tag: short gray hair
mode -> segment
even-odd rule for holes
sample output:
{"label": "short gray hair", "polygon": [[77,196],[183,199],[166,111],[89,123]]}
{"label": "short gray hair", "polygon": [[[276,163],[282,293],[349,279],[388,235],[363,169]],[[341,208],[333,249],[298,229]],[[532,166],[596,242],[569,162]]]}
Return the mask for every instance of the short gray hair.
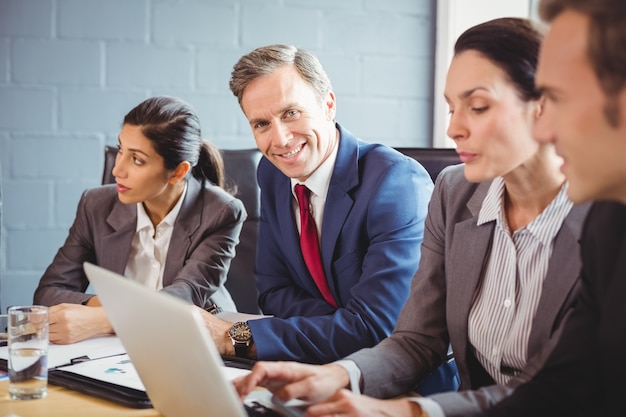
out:
{"label": "short gray hair", "polygon": [[237,98],[240,105],[245,88],[253,81],[263,75],[271,74],[274,70],[287,66],[294,66],[302,78],[315,90],[319,100],[323,100],[327,93],[331,91],[332,87],[329,79],[320,62],[313,53],[290,45],[275,44],[258,48],[240,58],[233,68],[229,85],[232,92]]}

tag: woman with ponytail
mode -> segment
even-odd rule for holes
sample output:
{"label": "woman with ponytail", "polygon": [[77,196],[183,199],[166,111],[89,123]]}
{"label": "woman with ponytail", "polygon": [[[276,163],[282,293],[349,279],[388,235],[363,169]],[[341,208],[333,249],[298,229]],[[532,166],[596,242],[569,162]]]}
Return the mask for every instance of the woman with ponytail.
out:
{"label": "woman with ponytail", "polygon": [[54,343],[66,344],[114,332],[96,295],[87,293],[89,283],[82,269],[83,262],[91,262],[155,289],[166,292],[204,309],[235,310],[235,305],[224,285],[246,213],[242,202],[224,190],[223,162],[219,150],[211,143],[202,139],[199,121],[192,107],[180,99],[169,97],[152,97],[139,104],[125,116],[118,139],[118,152],[113,172],[116,183],[86,190],[80,199],[75,220],[64,243],[42,277],[34,295],[34,303],[50,306],[50,340]]}

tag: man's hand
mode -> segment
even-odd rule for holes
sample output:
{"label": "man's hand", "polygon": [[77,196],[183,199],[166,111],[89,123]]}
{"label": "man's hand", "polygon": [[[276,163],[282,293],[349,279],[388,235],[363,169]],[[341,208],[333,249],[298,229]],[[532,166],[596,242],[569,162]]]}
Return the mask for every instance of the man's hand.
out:
{"label": "man's hand", "polygon": [[313,417],[336,415],[351,417],[422,417],[421,407],[417,404],[406,399],[383,400],[375,399],[371,397],[355,394],[350,391],[344,389],[339,391],[325,401],[308,407],[305,415]]}
{"label": "man's hand", "polygon": [[196,307],[200,312],[205,323],[207,329],[219,352],[223,356],[234,356],[235,354],[234,347],[230,338],[228,332],[233,323],[221,319],[199,307]]}
{"label": "man's hand", "polygon": [[273,392],[276,397],[284,401],[296,398],[306,401],[313,402],[321,401],[336,393],[340,389],[348,386],[350,382],[348,373],[344,368],[336,364],[318,365],[310,365],[293,362],[257,362],[252,369],[251,373],[244,377],[235,379],[233,382],[241,398],[243,398],[257,386],[264,387]]}
{"label": "man's hand", "polygon": [[59,344],[69,344],[78,342],[92,337],[115,333],[102,307],[93,307],[77,304],[67,304],[63,303],[49,308],[49,338],[52,343]]}

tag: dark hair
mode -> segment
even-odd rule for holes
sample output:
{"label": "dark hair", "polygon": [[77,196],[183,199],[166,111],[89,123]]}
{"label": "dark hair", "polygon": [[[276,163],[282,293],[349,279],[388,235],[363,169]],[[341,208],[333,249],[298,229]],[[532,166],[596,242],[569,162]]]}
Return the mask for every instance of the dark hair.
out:
{"label": "dark hair", "polygon": [[569,9],[585,15],[589,18],[587,56],[602,89],[607,97],[604,112],[610,124],[616,128],[619,124],[619,105],[618,96],[626,84],[626,1],[622,0],[542,0],[539,5],[539,11],[541,18],[547,22],[551,22],[563,12]]}
{"label": "dark hair", "polygon": [[318,97],[321,101],[328,92],[332,90],[330,81],[320,62],[314,54],[308,51],[287,45],[276,44],[258,48],[240,58],[234,66],[229,84],[230,89],[237,98],[240,104],[245,88],[258,77],[272,73],[276,69],[290,65],[294,66],[302,78],[316,91]]}
{"label": "dark hair", "polygon": [[124,118],[123,123],[140,127],[143,134],[152,142],[156,152],[164,159],[164,165],[167,170],[174,170],[182,161],[188,161],[192,167],[191,172],[194,177],[202,181],[207,180],[223,188],[224,184],[224,170],[223,161],[220,151],[210,142],[202,139],[199,120],[192,106],[181,99],[164,96],[150,98],[144,101],[131,110]]}
{"label": "dark hair", "polygon": [[477,51],[505,72],[510,81],[515,85],[521,98],[526,101],[538,99],[540,94],[535,87],[535,76],[540,45],[543,36],[532,24],[529,20],[520,18],[498,18],[469,28],[456,40],[453,54],[457,55],[465,51],[472,50]]}

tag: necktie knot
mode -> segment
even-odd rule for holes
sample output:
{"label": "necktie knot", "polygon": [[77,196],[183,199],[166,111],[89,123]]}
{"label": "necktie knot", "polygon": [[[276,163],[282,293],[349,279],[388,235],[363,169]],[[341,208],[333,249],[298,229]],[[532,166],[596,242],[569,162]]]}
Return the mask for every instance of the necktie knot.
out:
{"label": "necktie knot", "polygon": [[311,191],[305,185],[301,184],[297,184],[295,187],[295,191],[296,195],[299,205],[300,211],[309,211],[310,201],[310,195]]}

